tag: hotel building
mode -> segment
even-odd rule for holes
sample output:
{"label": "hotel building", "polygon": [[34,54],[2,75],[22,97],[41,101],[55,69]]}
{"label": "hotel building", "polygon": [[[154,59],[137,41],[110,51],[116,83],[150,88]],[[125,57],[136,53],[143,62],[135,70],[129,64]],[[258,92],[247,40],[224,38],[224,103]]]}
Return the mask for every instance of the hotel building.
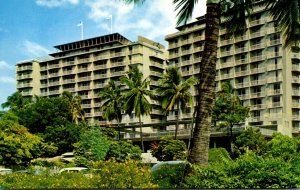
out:
{"label": "hotel building", "polygon": [[[250,107],[250,117],[246,120],[246,125],[255,126],[260,127],[263,133],[268,133],[274,130],[290,136],[294,133],[298,133],[300,125],[300,51],[299,47],[285,48],[282,34],[270,15],[266,13],[262,1],[258,1],[253,8],[253,13],[247,17],[247,30],[242,35],[234,36],[228,34],[221,23],[218,46],[217,70],[216,83],[216,90],[220,89],[221,83],[225,81],[230,81],[241,101],[243,105]],[[164,38],[168,41],[169,61],[168,66],[173,66],[180,67],[182,72],[183,77],[197,76],[200,70],[199,63],[204,44],[205,22],[204,17],[199,17],[196,21],[177,28],[179,31],[168,35]],[[194,90],[194,96],[198,93]]]}
{"label": "hotel building", "polygon": [[[137,65],[144,76],[151,78],[150,89],[154,89],[157,84],[157,80],[162,77],[166,66],[167,52],[163,45],[140,36],[136,42],[130,41],[120,34],[116,33],[103,36],[55,46],[58,52],[50,54],[47,58],[18,62],[16,66],[17,89],[23,96],[31,97],[35,95],[46,97],[56,97],[61,95],[63,91],[69,91],[76,95],[80,96],[82,100],[82,107],[85,113],[85,117],[90,123],[105,126],[115,125],[117,121],[108,122],[103,119],[100,107],[101,103],[98,95],[110,79],[119,82],[121,76],[124,76],[132,65]],[[152,108],[152,112],[150,116],[144,116],[142,120],[144,124],[152,124],[159,123],[163,118],[158,102],[151,100]],[[138,120],[134,118],[133,114],[130,116],[123,115],[122,125],[127,125],[132,126],[136,125]]]}

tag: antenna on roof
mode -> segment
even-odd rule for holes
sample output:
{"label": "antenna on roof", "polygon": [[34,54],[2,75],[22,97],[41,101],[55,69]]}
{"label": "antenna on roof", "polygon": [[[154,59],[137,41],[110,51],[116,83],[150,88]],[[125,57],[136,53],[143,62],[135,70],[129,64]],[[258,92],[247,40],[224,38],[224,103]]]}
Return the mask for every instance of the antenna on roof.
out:
{"label": "antenna on roof", "polygon": [[79,24],[76,25],[80,27],[81,27],[81,40],[83,40],[83,22],[81,20]]}

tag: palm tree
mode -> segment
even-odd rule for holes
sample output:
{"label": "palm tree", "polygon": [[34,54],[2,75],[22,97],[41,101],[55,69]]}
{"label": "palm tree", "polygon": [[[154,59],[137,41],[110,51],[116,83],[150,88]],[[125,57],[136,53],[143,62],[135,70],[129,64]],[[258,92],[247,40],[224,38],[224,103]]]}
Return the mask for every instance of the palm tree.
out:
{"label": "palm tree", "polygon": [[120,123],[122,119],[122,101],[121,90],[120,85],[116,85],[116,83],[112,80],[109,81],[109,82],[101,92],[100,90],[99,96],[102,102],[102,106],[101,109],[103,112],[103,117],[108,120],[111,121],[115,119],[117,120],[118,130],[118,137],[119,141],[121,137],[120,130]]}
{"label": "palm tree", "polygon": [[[199,93],[197,100],[196,118],[191,147],[188,158],[189,162],[202,165],[208,165],[208,154],[210,135],[210,131],[212,120],[212,108],[214,100],[214,89],[216,73],[216,66],[220,20],[222,14],[226,16],[225,26],[229,32],[243,31],[246,27],[245,14],[251,14],[252,4],[256,2],[253,0],[207,0],[206,3],[207,8],[205,18],[205,40],[204,49],[200,65],[200,76],[199,74],[197,89]],[[296,42],[300,39],[300,32],[299,27],[300,15],[299,10],[300,4],[299,0],[265,0],[268,9],[269,7],[272,17],[278,22],[279,26],[284,33],[286,45]],[[177,25],[184,24],[191,18],[195,5],[200,1],[196,0],[173,0],[173,2],[176,6],[175,10],[178,10],[178,18]],[[122,0],[128,3],[142,3],[146,0]]]}
{"label": "palm tree", "polygon": [[144,147],[142,129],[142,125],[141,116],[150,114],[151,110],[151,105],[147,97],[154,98],[155,98],[155,96],[152,91],[148,90],[148,87],[150,83],[150,79],[149,81],[148,78],[143,79],[143,75],[136,66],[133,66],[127,75],[121,78],[121,82],[125,84],[128,88],[124,92],[123,98],[124,102],[124,107],[127,114],[132,114],[133,110],[134,112],[135,117],[139,118],[140,132],[140,134],[142,150],[144,153]]}
{"label": "palm tree", "polygon": [[195,79],[191,77],[184,81],[183,80],[180,73],[178,68],[174,67],[171,67],[167,69],[166,74],[165,74],[163,79],[159,80],[159,84],[160,84],[159,88],[157,90],[157,94],[158,94],[162,97],[161,101],[162,105],[162,108],[167,112],[173,110],[174,106],[177,106],[176,124],[175,135],[175,141],[177,138],[177,136],[179,124],[179,111],[182,110],[183,112],[186,110],[187,106],[193,106],[193,97],[191,93],[188,91],[190,90],[192,86],[196,84],[196,80]]}
{"label": "palm tree", "polygon": [[4,108],[9,108],[14,111],[16,111],[22,108],[31,101],[30,100],[30,99],[23,97],[21,93],[20,92],[16,92],[11,95],[7,97],[7,101],[1,104],[1,107]]}
{"label": "palm tree", "polygon": [[71,92],[67,91],[65,91],[62,93],[62,97],[66,100],[69,105],[69,108],[72,115],[72,121],[78,124],[80,118],[81,122],[82,121],[85,119],[84,114],[84,112],[81,106],[81,97],[77,95],[75,97]]}

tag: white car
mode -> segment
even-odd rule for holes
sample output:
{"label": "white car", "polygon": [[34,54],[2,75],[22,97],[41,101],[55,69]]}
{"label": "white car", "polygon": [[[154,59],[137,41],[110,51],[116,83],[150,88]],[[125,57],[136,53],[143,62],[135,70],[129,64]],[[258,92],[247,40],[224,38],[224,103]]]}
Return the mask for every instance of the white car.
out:
{"label": "white car", "polygon": [[12,173],[12,169],[2,168],[0,168],[0,175],[11,174]]}
{"label": "white car", "polygon": [[71,167],[69,168],[64,168],[59,171],[59,173],[64,173],[79,172],[86,171],[89,169],[85,167]]}

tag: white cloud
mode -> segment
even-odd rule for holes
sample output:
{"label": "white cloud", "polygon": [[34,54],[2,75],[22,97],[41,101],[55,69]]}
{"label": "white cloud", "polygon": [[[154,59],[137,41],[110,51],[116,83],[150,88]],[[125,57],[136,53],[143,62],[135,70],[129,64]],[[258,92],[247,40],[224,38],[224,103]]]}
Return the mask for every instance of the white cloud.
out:
{"label": "white cloud", "polygon": [[50,52],[51,51],[46,48],[34,42],[28,41],[30,40],[25,40],[23,43],[23,48],[25,48],[25,53],[30,57],[39,57],[48,55]]}
{"label": "white cloud", "polygon": [[17,83],[16,82],[16,79],[13,77],[4,76],[0,76],[0,83],[13,84]]}
{"label": "white cloud", "polygon": [[40,6],[45,6],[50,8],[55,7],[57,7],[69,4],[73,5],[77,5],[79,2],[79,0],[36,0],[36,4]]}
{"label": "white cloud", "polygon": [[[88,16],[88,18],[92,20],[96,23],[98,27],[104,30],[108,33],[110,29],[110,24],[106,17],[111,14],[113,15],[113,32],[117,32],[126,35],[129,33],[132,35],[142,35],[151,39],[155,40],[159,39],[163,40],[165,35],[175,32],[176,22],[176,14],[174,10],[173,0],[157,0],[147,1],[143,4],[136,7],[132,4],[129,5],[117,0],[86,0],[85,3],[90,9]],[[205,12],[205,0],[199,0],[195,10],[193,18],[203,15]]]}
{"label": "white cloud", "polygon": [[0,60],[0,69],[14,69],[14,66],[13,66],[2,60]]}

